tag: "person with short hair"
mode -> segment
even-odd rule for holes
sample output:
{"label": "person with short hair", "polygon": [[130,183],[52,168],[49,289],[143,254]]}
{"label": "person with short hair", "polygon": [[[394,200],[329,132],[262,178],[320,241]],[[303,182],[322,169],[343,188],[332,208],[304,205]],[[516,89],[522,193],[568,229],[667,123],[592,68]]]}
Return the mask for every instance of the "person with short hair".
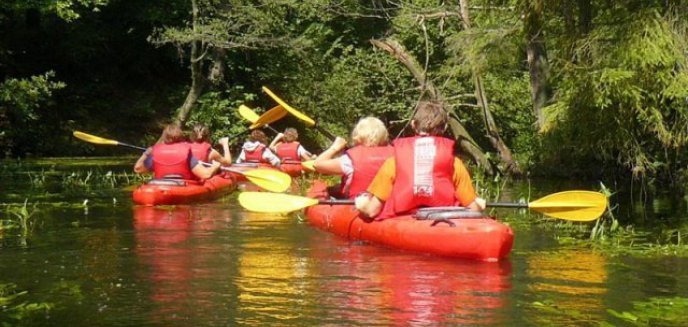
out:
{"label": "person with short hair", "polygon": [[258,163],[268,163],[275,167],[279,167],[280,163],[280,159],[265,145],[267,142],[267,138],[263,131],[259,130],[254,130],[250,133],[249,140],[243,144],[241,153],[237,159],[237,163],[249,162]]}
{"label": "person with short hair", "polygon": [[346,148],[347,142],[343,138],[337,137],[331,146],[316,158],[314,165],[316,171],[325,174],[342,176],[342,182],[336,189],[332,190],[333,195],[352,199],[366,190],[378,170],[387,159],[393,155],[393,148],[388,145],[388,132],[383,122],[374,117],[366,117],[359,120],[351,133],[351,137],[354,147],[350,148],[342,155],[336,158],[333,157]]}
{"label": "person with short hair", "polygon": [[477,197],[469,173],[460,159],[454,156],[454,140],[442,137],[447,125],[448,117],[446,112],[438,102],[421,101],[411,122],[415,136],[403,138],[394,141],[394,156],[384,163],[367,189],[367,193],[356,198],[356,208],[365,216],[386,219],[413,212],[419,207],[460,206],[479,211],[485,208],[484,200]]}
{"label": "person with short hair", "polygon": [[270,145],[270,149],[279,157],[282,162],[289,161],[295,161],[297,162],[311,160],[315,158],[315,156],[305,149],[298,141],[298,131],[294,128],[286,128],[284,133],[279,133],[273,140]]}
{"label": "person with short hair", "polygon": [[190,145],[186,142],[186,138],[180,126],[175,123],[167,125],[164,129],[160,142],[149,148],[145,151],[137,161],[133,169],[137,173],[153,172],[156,179],[173,178],[179,178],[187,180],[204,179],[210,178],[220,168],[220,163],[216,162],[209,167],[204,166],[198,159],[193,156]]}
{"label": "person with short hair", "polygon": [[226,137],[221,138],[218,142],[222,145],[224,155],[221,154],[213,148],[210,142],[210,133],[209,129],[206,125],[198,123],[194,125],[190,135],[190,143],[192,154],[199,160],[208,162],[213,161],[219,162],[224,166],[228,166],[232,164],[231,152],[229,151],[228,138]]}

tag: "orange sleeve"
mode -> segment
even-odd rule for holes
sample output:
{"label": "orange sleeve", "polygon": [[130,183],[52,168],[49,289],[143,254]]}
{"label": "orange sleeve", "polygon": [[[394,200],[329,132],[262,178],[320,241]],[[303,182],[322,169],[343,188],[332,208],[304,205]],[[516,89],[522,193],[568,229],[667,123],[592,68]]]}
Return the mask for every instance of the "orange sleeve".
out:
{"label": "orange sleeve", "polygon": [[473,187],[469,172],[459,158],[455,158],[454,163],[454,171],[453,180],[455,188],[455,196],[458,200],[460,206],[467,206],[473,202],[477,197],[476,193]]}
{"label": "orange sleeve", "polygon": [[390,197],[395,177],[395,161],[393,157],[387,159],[383,164],[379,170],[371,183],[368,188],[367,191],[372,194],[380,200],[384,202]]}

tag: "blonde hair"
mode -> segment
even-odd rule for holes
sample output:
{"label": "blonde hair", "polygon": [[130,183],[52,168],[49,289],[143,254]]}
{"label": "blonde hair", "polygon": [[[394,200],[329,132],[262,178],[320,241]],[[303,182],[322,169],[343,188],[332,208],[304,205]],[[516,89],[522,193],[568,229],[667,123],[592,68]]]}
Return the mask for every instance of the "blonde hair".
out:
{"label": "blonde hair", "polygon": [[383,122],[375,117],[366,117],[359,120],[352,132],[351,135],[352,140],[355,145],[372,146],[382,146],[388,144],[388,132]]}
{"label": "blonde hair", "polygon": [[298,131],[294,128],[286,128],[284,132],[284,141],[288,143],[289,142],[293,142],[297,140],[298,138]]}

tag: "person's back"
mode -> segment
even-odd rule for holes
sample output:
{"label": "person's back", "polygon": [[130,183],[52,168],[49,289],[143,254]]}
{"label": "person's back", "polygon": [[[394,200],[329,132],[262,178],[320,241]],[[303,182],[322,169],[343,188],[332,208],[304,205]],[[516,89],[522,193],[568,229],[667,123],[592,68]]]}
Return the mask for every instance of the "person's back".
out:
{"label": "person's back", "polygon": [[202,124],[196,124],[191,132],[190,139],[190,145],[193,156],[199,160],[204,162],[217,161],[226,166],[231,165],[232,160],[228,145],[228,138],[223,138],[219,140],[223,148],[224,155],[213,149],[210,140],[210,133],[209,128]]}
{"label": "person's back", "polygon": [[314,166],[316,170],[321,173],[342,176],[342,183],[335,189],[331,189],[333,195],[354,199],[359,194],[364,192],[384,161],[393,155],[393,148],[388,145],[388,132],[383,122],[374,117],[366,117],[359,120],[351,133],[352,141],[355,145],[338,158],[332,158],[345,148],[347,143],[344,139],[338,137],[328,149],[315,159]]}
{"label": "person's back", "polygon": [[146,150],[137,161],[134,167],[134,171],[138,173],[153,172],[156,179],[171,178],[179,178],[187,180],[204,179],[211,177],[214,172],[219,168],[219,163],[206,168],[193,156],[190,145],[186,140],[182,131],[178,124],[170,124],[165,127],[161,138],[161,142]]}
{"label": "person's back", "polygon": [[243,144],[241,153],[237,159],[237,163],[249,162],[250,163],[268,163],[274,166],[280,166],[280,159],[265,146],[266,138],[265,134],[259,130],[254,130],[250,135],[248,140]]}
{"label": "person's back", "polygon": [[420,207],[450,206],[461,205],[473,210],[481,210],[468,172],[461,161],[453,156],[454,141],[441,136],[446,127],[448,117],[442,107],[438,103],[420,102],[411,123],[416,135],[394,141],[394,157],[387,160],[382,166],[367,191],[374,196],[357,199],[356,207],[365,215],[382,219],[389,218],[411,212]]}
{"label": "person's back", "polygon": [[152,169],[156,179],[169,178],[180,178],[188,180],[196,179],[189,166],[190,157],[192,157],[190,145],[185,142],[176,142],[174,143],[161,143],[157,144],[152,147]]}
{"label": "person's back", "polygon": [[302,146],[298,141],[298,131],[293,128],[286,128],[284,133],[279,133],[271,143],[270,148],[279,158],[283,162],[299,162],[303,160],[311,160],[314,156]]}

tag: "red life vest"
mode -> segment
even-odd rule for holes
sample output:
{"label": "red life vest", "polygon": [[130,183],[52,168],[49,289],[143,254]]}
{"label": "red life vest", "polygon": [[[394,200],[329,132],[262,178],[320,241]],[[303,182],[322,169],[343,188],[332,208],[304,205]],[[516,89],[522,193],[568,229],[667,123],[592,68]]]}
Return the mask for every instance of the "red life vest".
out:
{"label": "red life vest", "polygon": [[409,212],[420,207],[452,206],[456,204],[455,191],[453,180],[455,158],[453,154],[454,141],[446,138],[431,136],[416,136],[412,137],[399,139],[394,142],[395,158],[395,178],[391,196],[385,204],[380,219],[389,218],[400,214]]}
{"label": "red life vest", "polygon": [[295,141],[293,142],[281,143],[276,146],[276,153],[279,158],[284,161],[301,161],[298,154],[298,150],[300,143]]}
{"label": "red life vest", "polygon": [[202,143],[195,142],[191,142],[190,145],[191,151],[193,156],[200,161],[206,161],[207,163],[211,150],[212,146],[210,143],[206,142],[200,142]]}
{"label": "red life vest", "polygon": [[250,151],[244,148],[243,150],[245,155],[245,161],[248,162],[267,162],[263,157],[263,153],[265,149],[265,145],[260,144],[252,151]]}
{"label": "red life vest", "polygon": [[[352,199],[361,193],[366,191],[369,185],[372,181],[380,168],[386,160],[394,155],[394,148],[390,146],[384,146],[368,147],[359,145],[347,150],[346,153],[351,160],[354,171],[349,184],[349,189],[344,195]],[[346,185],[344,180],[342,185]]]}
{"label": "red life vest", "polygon": [[167,176],[175,175],[187,180],[193,180],[197,179],[189,167],[189,163],[191,151],[189,143],[181,142],[179,143],[167,144],[161,143],[154,145],[152,150],[154,175],[156,179],[164,178]]}

